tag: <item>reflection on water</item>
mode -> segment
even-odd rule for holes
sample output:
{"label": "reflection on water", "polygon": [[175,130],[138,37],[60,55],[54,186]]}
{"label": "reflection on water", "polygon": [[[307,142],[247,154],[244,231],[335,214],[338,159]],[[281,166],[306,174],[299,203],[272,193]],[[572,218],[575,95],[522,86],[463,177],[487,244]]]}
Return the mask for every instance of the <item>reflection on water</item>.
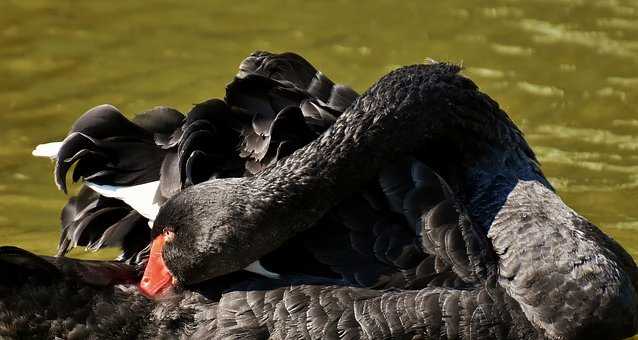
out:
{"label": "reflection on water", "polygon": [[29,157],[33,145],[63,137],[73,120],[87,109],[101,103],[112,103],[130,115],[163,103],[186,112],[192,103],[221,96],[239,61],[254,49],[298,51],[338,82],[351,84],[360,91],[396,65],[420,62],[428,57],[462,63],[470,76],[505,108],[522,128],[540,156],[545,172],[569,204],[618,239],[634,256],[638,257],[638,149],[638,0],[578,1],[497,1],[487,6],[473,1],[423,2],[368,1],[364,7],[357,1],[321,2],[235,2],[231,8],[218,1],[195,7],[162,1],[150,5],[101,2],[43,1],[4,1],[0,6],[0,77],[3,86],[0,95],[2,130],[0,137],[0,225],[4,244],[15,244],[40,253],[53,253],[57,242],[59,211],[66,199],[52,184],[52,164]]}

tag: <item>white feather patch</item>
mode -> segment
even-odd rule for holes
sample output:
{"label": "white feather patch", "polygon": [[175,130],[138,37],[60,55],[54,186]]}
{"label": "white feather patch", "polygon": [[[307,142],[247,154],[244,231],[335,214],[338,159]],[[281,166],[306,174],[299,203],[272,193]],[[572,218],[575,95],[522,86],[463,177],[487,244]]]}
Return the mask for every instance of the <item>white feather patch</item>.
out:
{"label": "white feather patch", "polygon": [[32,155],[36,157],[47,157],[52,159],[56,159],[59,151],[63,143],[64,142],[53,142],[37,145],[36,148],[32,151]]}
{"label": "white feather patch", "polygon": [[262,266],[259,260],[249,264],[246,268],[245,266],[244,270],[257,274],[273,279],[279,279],[280,275],[276,273],[269,271]]}
{"label": "white feather patch", "polygon": [[101,195],[106,197],[115,198],[123,201],[143,216],[150,220],[148,225],[151,226],[157,215],[160,209],[159,196],[159,181],[156,181],[138,185],[124,187],[123,186],[100,185],[86,181],[87,186]]}

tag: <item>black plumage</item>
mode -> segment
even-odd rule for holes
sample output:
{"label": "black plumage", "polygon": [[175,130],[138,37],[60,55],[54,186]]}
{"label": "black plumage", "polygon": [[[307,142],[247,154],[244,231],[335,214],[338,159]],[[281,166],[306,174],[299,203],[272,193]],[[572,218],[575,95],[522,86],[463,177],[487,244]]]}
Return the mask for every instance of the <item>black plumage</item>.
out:
{"label": "black plumage", "polygon": [[243,141],[240,156],[247,158],[246,166],[248,173],[254,175],[314,139],[334,122],[339,115],[350,105],[358,95],[355,91],[345,85],[337,85],[301,57],[293,53],[274,54],[262,51],[251,54],[240,65],[240,71],[235,79],[227,86],[225,101],[234,108],[238,109],[251,119],[251,123],[242,128]]}
{"label": "black plumage", "polygon": [[[73,181],[82,180],[96,184],[124,187],[159,181],[159,200],[165,200],[186,187],[212,178],[239,176],[243,172],[244,162],[237,153],[240,135],[241,117],[232,114],[229,107],[222,100],[211,100],[195,105],[186,116],[174,109],[166,107],[157,107],[137,115],[131,121],[111,105],[102,105],[88,111],[77,120],[58,152],[55,171],[57,184],[66,192],[66,175],[74,164]],[[121,200],[105,197],[84,186],[77,196],[70,198],[61,215],[62,231],[57,255],[63,255],[76,246],[85,246],[87,250],[94,251],[104,247],[120,247],[123,251],[119,259],[139,263],[144,260],[150,239],[149,218],[141,215]]]}
{"label": "black plumage", "polygon": [[[431,170],[413,170],[411,162],[395,167],[407,172],[403,174],[394,173],[389,167],[379,178],[379,184],[371,183],[368,190],[345,202],[317,223],[316,231],[310,231],[296,238],[263,259],[262,263],[276,272],[301,272],[313,275],[341,276],[346,282],[367,287],[404,287],[416,283],[415,269],[424,256],[418,245],[420,228],[417,224],[417,215],[423,213],[428,207],[411,207],[412,202],[422,202],[417,199],[404,197],[408,192],[389,193],[384,191],[383,185],[393,181],[407,180],[405,190],[411,190],[416,186],[415,181],[429,181],[429,187],[419,183],[421,195],[437,203],[442,199],[439,181]],[[240,155],[246,158],[247,175],[255,175],[314,139],[331,125],[334,121],[357,96],[356,92],[343,85],[337,85],[298,55],[290,53],[274,54],[266,52],[255,52],[241,63],[239,75],[227,86],[226,101],[252,119],[252,123],[243,127],[244,140]],[[420,210],[411,212],[409,221],[405,221],[403,203],[407,209]],[[378,196],[374,207],[364,196]],[[359,224],[363,230],[353,230],[348,221]],[[291,260],[289,254],[297,254],[296,260]],[[391,210],[397,199],[399,207]]]}
{"label": "black plumage", "polygon": [[125,261],[139,263],[138,257],[150,241],[150,231],[147,224],[149,221],[120,200],[101,196],[87,187],[82,187],[77,196],[71,197],[63,209],[61,216],[62,229],[57,256],[63,256],[75,246],[85,246],[87,250],[95,251],[104,247],[120,247],[123,251],[119,259]]}
{"label": "black plumage", "polygon": [[[78,279],[72,272],[57,272],[35,255],[0,251],[0,272],[11,272],[24,265],[32,280],[1,284],[0,323],[22,326],[0,328],[6,336],[90,334],[115,337],[248,338],[295,339],[299,338],[496,339],[525,339],[624,338],[638,329],[637,296],[638,273],[634,261],[619,245],[565,205],[553,191],[521,133],[501,109],[452,64],[413,65],[389,73],[353,102],[325,132],[288,156],[267,157],[271,146],[281,147],[273,132],[277,116],[286,110],[297,111],[284,126],[321,133],[304,115],[298,99],[326,101],[323,86],[311,91],[310,68],[296,57],[258,52],[240,65],[240,77],[233,84],[251,85],[236,93],[229,110],[238,114],[243,138],[271,136],[267,142],[243,142],[244,155],[260,167],[248,167],[247,177],[212,179],[176,192],[161,208],[152,235],[168,231],[175,235],[165,244],[162,256],[177,284],[174,291],[156,301],[145,299],[127,282],[99,287]],[[74,296],[82,301],[82,314],[72,319],[53,310],[49,316],[28,320],[17,317]],[[271,280],[235,271],[262,257],[274,255],[283,277]],[[302,259],[314,261],[307,267],[299,266],[297,249],[303,249]],[[297,67],[301,68],[297,77],[284,78]],[[19,302],[28,300],[39,302],[31,306]]]}
{"label": "black plumage", "polygon": [[[98,184],[128,186],[150,182],[159,179],[159,169],[165,152],[154,142],[154,133],[128,120],[121,112],[111,105],[100,105],[86,112],[76,121],[64,141],[58,153],[55,171],[57,184],[60,189],[66,192],[66,174],[72,165],[77,163],[73,173],[73,181],[83,179]],[[164,116],[165,110],[158,109],[153,112],[148,112],[144,114],[145,119],[141,120],[149,125],[152,120],[149,116],[159,115]],[[157,134],[162,136],[162,131]]]}
{"label": "black plumage", "polygon": [[[327,315],[337,317],[322,324],[338,335],[371,338],[532,338],[578,338],[586,334],[618,339],[631,334],[638,328],[636,266],[626,252],[594,226],[568,208],[552,190],[524,138],[505,113],[453,65],[435,64],[404,67],[387,75],[354,102],[327,131],[306,146],[253,177],[208,181],[179,192],[161,208],[153,234],[169,231],[174,235],[161,254],[178,286],[189,286],[239,269],[308,231],[332,232],[319,222],[341,203],[370,190],[370,181],[379,180],[388,164],[400,166],[379,183],[390,212],[403,221],[371,229],[375,242],[356,242],[356,249],[372,246],[372,255],[382,263],[401,266],[401,239],[418,239],[407,221],[419,221],[423,261],[410,263],[420,275],[403,290],[370,290],[344,275],[346,287],[314,291],[293,286],[276,297],[281,303],[264,320],[275,320],[273,325],[266,324],[270,338],[299,338],[308,332],[307,313],[298,313],[295,305],[308,312],[314,300],[337,299]],[[336,243],[322,242],[329,249],[318,260],[336,264],[360,261],[337,242],[343,238],[335,237]],[[255,325],[233,324],[233,317],[225,319],[231,327],[217,331],[227,337],[254,330]],[[431,201],[417,198],[420,187],[436,186],[436,177],[439,183]],[[392,304],[404,297],[415,304],[412,310],[396,310]],[[242,300],[232,301],[236,319],[251,307],[237,304]],[[286,296],[301,288],[304,298],[293,305]],[[410,312],[420,315],[413,324],[396,322]],[[365,229],[364,224],[353,224],[352,230]],[[361,275],[363,284],[375,282]],[[339,271],[356,272],[355,266]],[[401,169],[400,164],[409,164],[408,171]],[[220,304],[232,296],[224,294]],[[378,192],[363,196],[379,197]],[[392,229],[397,223],[405,229]]]}

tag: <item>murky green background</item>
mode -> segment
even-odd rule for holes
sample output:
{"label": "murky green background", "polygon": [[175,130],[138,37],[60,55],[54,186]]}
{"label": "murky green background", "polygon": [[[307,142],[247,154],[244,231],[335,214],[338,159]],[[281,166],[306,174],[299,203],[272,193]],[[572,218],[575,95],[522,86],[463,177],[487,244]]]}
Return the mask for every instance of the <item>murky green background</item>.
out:
{"label": "murky green background", "polygon": [[421,62],[427,57],[464,64],[467,74],[503,106],[526,133],[542,161],[544,169],[568,204],[613,235],[638,259],[638,99],[638,0],[600,1],[495,1],[482,3],[478,1],[319,1],[307,2],[273,1],[211,1],[188,5],[171,2],[43,1],[2,1],[0,5],[0,244],[14,244],[39,253],[52,254],[57,246],[59,211],[67,198],[52,184],[52,162],[30,157],[30,150],[38,143],[62,139],[75,118],[88,109],[102,103],[112,103],[130,115],[162,103],[187,112],[192,103],[223,95],[224,85],[232,78],[240,61],[253,50],[295,51],[305,56],[332,79],[362,90],[383,74],[398,65]]}

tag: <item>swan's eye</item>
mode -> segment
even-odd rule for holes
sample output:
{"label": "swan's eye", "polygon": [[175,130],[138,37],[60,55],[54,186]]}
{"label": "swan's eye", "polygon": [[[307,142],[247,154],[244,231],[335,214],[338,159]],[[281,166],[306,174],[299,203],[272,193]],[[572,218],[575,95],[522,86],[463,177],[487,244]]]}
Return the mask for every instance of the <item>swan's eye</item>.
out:
{"label": "swan's eye", "polygon": [[165,229],[163,230],[164,240],[165,242],[169,242],[173,241],[175,236],[174,232],[169,229]]}

